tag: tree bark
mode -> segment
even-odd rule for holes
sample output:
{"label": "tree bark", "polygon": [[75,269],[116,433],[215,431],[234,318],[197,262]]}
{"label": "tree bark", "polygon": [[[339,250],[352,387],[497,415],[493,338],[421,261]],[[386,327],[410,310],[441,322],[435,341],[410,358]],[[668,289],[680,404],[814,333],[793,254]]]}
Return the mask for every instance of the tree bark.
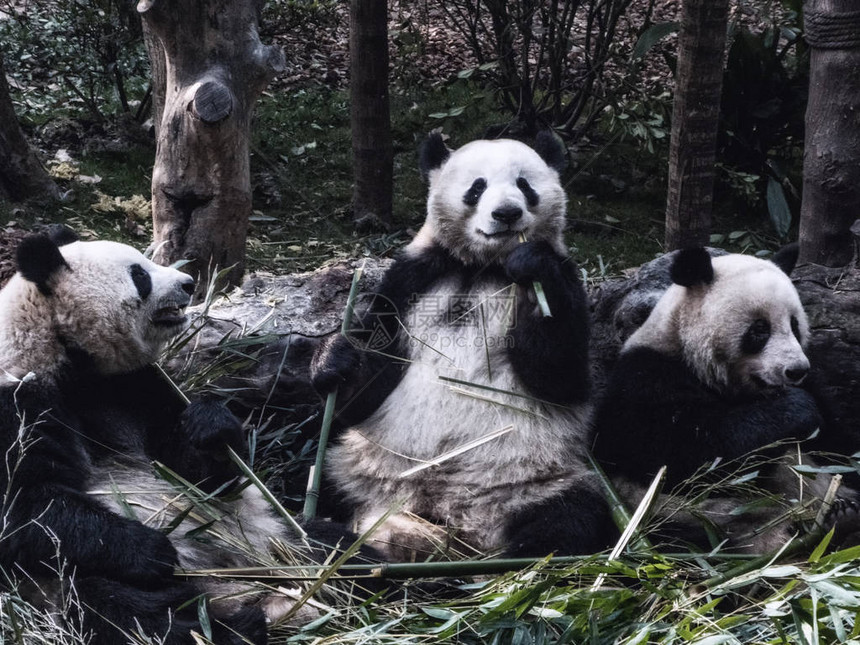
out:
{"label": "tree bark", "polygon": [[161,45],[159,40],[149,27],[147,21],[142,21],[144,42],[150,63],[152,120],[156,141],[159,135],[161,120],[163,116],[166,93],[166,65],[164,49]]}
{"label": "tree bark", "polygon": [[728,0],[684,0],[682,11],[670,149],[665,241],[666,250],[706,244],[710,234],[713,193],[715,152],[719,113],[728,12]]}
{"label": "tree bark", "polygon": [[806,39],[811,48],[810,71],[810,88],[806,116],[803,193],[800,227],[800,260],[831,267],[846,266],[854,256],[854,241],[849,229],[860,216],[860,11],[856,0],[807,0],[804,5]]}
{"label": "tree bark", "polygon": [[250,124],[255,101],[275,73],[284,69],[284,54],[278,47],[262,45],[257,31],[261,0],[140,0],[137,6],[150,33],[164,53],[165,91],[163,110],[158,128],[156,157],[152,181],[155,260],[166,265],[185,259],[191,261],[182,268],[198,279],[198,295],[204,292],[216,270],[224,270],[227,285],[239,284],[244,271],[245,245],[251,206],[249,155]]}
{"label": "tree bark", "polygon": [[13,201],[19,201],[30,198],[59,199],[58,187],[39,161],[26,140],[16,117],[6,77],[3,58],[0,53],[0,193]]}
{"label": "tree bark", "polygon": [[391,222],[393,182],[393,156],[388,85],[387,1],[383,0],[350,0],[350,73],[351,119],[354,182],[353,215],[357,227],[381,223],[386,225]]}

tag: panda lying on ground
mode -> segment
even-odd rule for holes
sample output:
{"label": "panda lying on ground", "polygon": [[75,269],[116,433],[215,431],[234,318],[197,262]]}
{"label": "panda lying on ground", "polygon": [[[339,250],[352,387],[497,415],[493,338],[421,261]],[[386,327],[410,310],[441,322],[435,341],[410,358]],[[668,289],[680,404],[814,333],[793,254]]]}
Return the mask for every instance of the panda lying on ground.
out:
{"label": "panda lying on ground", "polygon": [[[743,465],[736,461],[775,442],[806,440],[818,430],[826,434],[818,404],[810,392],[800,387],[811,367],[803,349],[808,337],[808,322],[797,293],[788,275],[796,263],[797,247],[786,247],[770,261],[734,254],[711,258],[703,248],[678,251],[670,270],[673,283],[641,326],[625,343],[597,412],[594,454],[627,497],[631,508],[637,504],[645,488],[662,465],[668,465],[665,488],[670,489],[718,461],[731,463],[723,469],[713,467],[704,481],[728,483],[740,474],[725,469],[759,470],[754,484],[772,494],[774,504],[739,513],[740,506],[754,498],[744,498],[739,487],[718,488],[688,509],[669,498],[662,515],[672,515],[666,533],[709,548],[707,533],[729,541],[730,546],[754,552],[767,552],[785,544],[795,527],[788,521],[774,522],[786,509],[786,502],[799,497],[806,501],[824,496],[829,477],[802,478],[784,463],[797,460],[796,450],[776,447]],[[857,493],[843,486],[842,497],[853,498]],[[813,463],[807,454],[802,461]]]}
{"label": "panda lying on ground", "polygon": [[[222,406],[202,400],[186,408],[152,364],[166,343],[183,329],[193,286],[192,279],[179,271],[154,264],[132,248],[114,242],[70,242],[67,230],[57,240],[43,234],[25,238],[18,251],[19,272],[0,293],[0,434],[5,461],[0,480],[3,492],[0,564],[5,583],[39,587],[27,597],[57,611],[64,594],[73,593],[84,609],[78,629],[93,633],[92,644],[113,644],[127,640],[116,630],[162,638],[165,644],[193,643],[191,629],[204,634],[198,619],[198,596],[206,591],[233,592],[231,585],[185,582],[172,575],[177,565],[190,569],[264,565],[252,556],[270,552],[273,539],[294,540],[287,529],[273,515],[257,489],[237,486],[238,471],[225,453],[228,446],[242,454],[245,444],[239,422]],[[251,594],[209,603],[215,643],[266,643],[266,621],[285,609],[276,595],[261,599]],[[154,472],[151,461],[157,460],[213,498],[181,517],[189,505]],[[56,589],[63,570],[63,588]]]}
{"label": "panda lying on ground", "polygon": [[[396,503],[404,504],[377,531],[375,544],[396,559],[422,558],[459,540],[483,553],[501,551],[513,556],[586,553],[605,548],[614,531],[604,499],[582,456],[590,414],[587,297],[562,239],[567,201],[558,176],[565,163],[563,147],[547,132],[531,147],[513,140],[480,140],[450,152],[439,134],[430,134],[420,152],[421,170],[430,182],[426,222],[389,270],[352,340],[360,349],[338,334],[322,346],[311,367],[315,385],[323,394],[339,386],[340,419],[350,426],[330,452],[326,472],[350,505],[357,530],[362,533]],[[406,472],[497,431],[504,434],[414,474]],[[552,316],[544,317],[535,301],[534,281],[542,283]]]}

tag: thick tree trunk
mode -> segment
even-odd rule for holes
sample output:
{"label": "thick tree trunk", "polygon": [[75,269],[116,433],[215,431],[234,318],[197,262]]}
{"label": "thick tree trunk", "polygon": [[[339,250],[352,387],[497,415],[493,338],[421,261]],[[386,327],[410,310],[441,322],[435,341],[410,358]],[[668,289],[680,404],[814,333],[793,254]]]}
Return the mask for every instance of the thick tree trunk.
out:
{"label": "thick tree trunk", "polygon": [[59,195],[58,187],[42,166],[30,147],[21,130],[15,114],[6,77],[3,59],[0,54],[0,194],[14,201],[18,201],[30,198],[40,198],[57,199]]}
{"label": "thick tree trunk", "polygon": [[279,48],[261,45],[257,29],[261,2],[254,0],[142,0],[137,4],[152,38],[156,39],[164,53],[165,91],[163,110],[158,128],[157,148],[152,184],[155,260],[166,265],[183,259],[192,261],[182,268],[198,278],[198,295],[204,291],[215,269],[226,270],[226,284],[238,284],[244,272],[245,245],[251,206],[249,159],[250,124],[255,101],[273,75],[284,68],[284,56]]}
{"label": "thick tree trunk", "polygon": [[806,39],[812,49],[810,64],[810,87],[806,118],[803,195],[800,228],[800,257],[802,261],[833,267],[844,266],[852,260],[854,249],[853,237],[849,232],[854,221],[860,217],[860,9],[856,0],[807,0],[804,5]]}
{"label": "thick tree trunk", "polygon": [[150,64],[151,88],[152,120],[156,138],[158,138],[161,121],[163,116],[166,93],[166,65],[164,49],[161,45],[159,39],[150,29],[147,22],[143,20],[143,37]]}
{"label": "thick tree trunk", "polygon": [[719,112],[729,0],[684,0],[683,4],[672,121],[665,242],[666,251],[689,246],[707,244],[710,234],[714,176],[715,151]]}
{"label": "thick tree trunk", "polygon": [[393,179],[393,157],[388,86],[387,2],[383,0],[350,0],[350,67],[351,121],[354,177],[353,216],[358,227],[380,223],[387,224],[391,222]]}

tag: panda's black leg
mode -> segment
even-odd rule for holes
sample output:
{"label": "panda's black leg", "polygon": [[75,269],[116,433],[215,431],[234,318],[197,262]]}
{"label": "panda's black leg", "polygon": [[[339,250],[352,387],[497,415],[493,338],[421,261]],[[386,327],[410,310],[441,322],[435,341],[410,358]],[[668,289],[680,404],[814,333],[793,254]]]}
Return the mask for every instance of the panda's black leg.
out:
{"label": "panda's black leg", "polygon": [[607,503],[598,492],[587,486],[570,488],[564,493],[527,509],[523,509],[507,521],[505,557],[542,557],[552,553],[559,556],[588,554],[604,550],[617,538],[618,532],[613,523]]}
{"label": "panda's black leg", "polygon": [[[112,580],[91,577],[75,580],[72,598],[84,610],[77,613],[75,605],[69,613],[69,619],[78,624],[82,631],[92,633],[91,645],[111,645],[128,640],[123,634],[140,634],[154,638],[165,645],[191,645],[195,643],[190,631],[205,633],[198,618],[198,590],[189,584],[179,583],[155,590],[144,590]],[[212,641],[221,645],[236,645],[245,644],[264,645],[267,641],[265,616],[259,607],[249,607],[227,617],[211,616]]]}

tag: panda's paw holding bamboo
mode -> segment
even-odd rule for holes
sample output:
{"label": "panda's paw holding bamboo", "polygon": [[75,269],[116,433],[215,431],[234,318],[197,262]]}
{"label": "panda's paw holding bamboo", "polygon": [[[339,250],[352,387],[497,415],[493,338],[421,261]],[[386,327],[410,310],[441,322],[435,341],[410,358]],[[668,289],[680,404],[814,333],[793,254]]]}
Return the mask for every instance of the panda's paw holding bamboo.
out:
{"label": "panda's paw holding bamboo", "polygon": [[311,362],[310,369],[311,382],[316,391],[324,396],[352,380],[359,371],[361,364],[361,353],[347,338],[340,334],[335,334],[325,339],[317,349]]}
{"label": "panda's paw holding bamboo", "polygon": [[535,281],[552,281],[556,279],[563,258],[557,255],[548,242],[542,241],[529,241],[518,245],[507,257],[505,267],[507,273],[511,280],[518,284],[528,286]]}
{"label": "panda's paw holding bamboo", "polygon": [[226,458],[228,447],[241,454],[244,444],[243,432],[241,423],[221,402],[204,399],[191,403],[183,413],[181,421],[187,437],[190,443],[196,450],[216,458]]}

